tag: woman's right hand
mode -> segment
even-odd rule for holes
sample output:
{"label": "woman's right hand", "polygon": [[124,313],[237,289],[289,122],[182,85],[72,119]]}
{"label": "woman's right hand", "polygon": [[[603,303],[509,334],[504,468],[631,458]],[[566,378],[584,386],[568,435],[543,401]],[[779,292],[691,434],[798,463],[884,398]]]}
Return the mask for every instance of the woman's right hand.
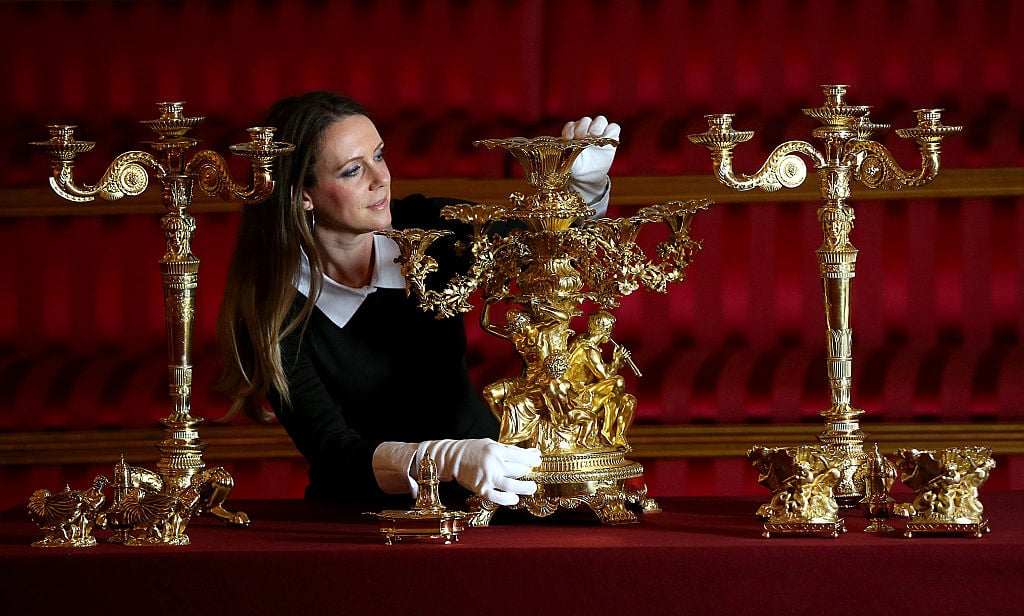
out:
{"label": "woman's right hand", "polygon": [[417,468],[424,456],[429,455],[436,465],[439,480],[445,481],[453,479],[479,496],[498,505],[510,506],[519,503],[519,495],[531,495],[537,491],[536,482],[519,479],[541,464],[541,455],[538,449],[530,449],[499,443],[489,438],[475,439],[426,441],[418,445],[413,468]]}

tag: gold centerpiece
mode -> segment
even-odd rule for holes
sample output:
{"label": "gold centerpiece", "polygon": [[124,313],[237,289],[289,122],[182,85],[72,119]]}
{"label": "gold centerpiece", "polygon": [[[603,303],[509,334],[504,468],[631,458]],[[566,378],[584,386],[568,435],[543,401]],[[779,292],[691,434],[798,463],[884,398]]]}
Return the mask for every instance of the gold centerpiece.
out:
{"label": "gold centerpiece", "polygon": [[274,127],[250,127],[250,142],[230,146],[231,151],[251,161],[251,179],[248,187],[234,182],[224,157],[210,150],[197,151],[186,161],[186,156],[200,141],[185,135],[204,118],[184,116],[182,102],[159,103],[159,118],[141,122],[158,136],[147,144],[153,152],[131,151],[116,156],[96,185],[78,185],[72,177],[75,157],[94,148],[94,142],[76,140],[72,125],[50,125],[50,140],[30,144],[51,157],[52,174],[48,182],[60,197],[75,202],[89,202],[97,196],[110,201],[143,193],[148,187],[150,170],[160,183],[162,202],[168,212],[159,220],[165,235],[165,252],[159,262],[163,285],[168,347],[168,371],[171,412],[162,422],[166,429],[166,438],[156,445],[161,455],[156,473],[132,466],[124,470],[122,480],[129,483],[117,490],[111,508],[124,508],[126,498],[156,502],[156,494],[174,500],[177,511],[173,532],[163,530],[166,522],[154,520],[146,531],[147,543],[187,544],[184,525],[193,514],[209,513],[232,526],[247,526],[250,518],[243,512],[233,513],[222,507],[235,482],[224,468],[207,469],[201,457],[205,445],[199,438],[197,426],[202,420],[191,415],[192,355],[192,335],[199,262],[190,249],[196,223],[188,211],[196,184],[208,195],[254,203],[267,199],[272,190],[271,167],[274,159],[293,150],[292,145],[273,141]]}
{"label": "gold centerpiece", "polygon": [[[560,509],[590,508],[604,524],[635,523],[638,512],[658,507],[646,494],[641,465],[625,458],[630,449],[626,436],[637,403],[620,371],[625,365],[640,375],[627,350],[611,339],[615,319],[609,310],[618,306],[620,298],[642,287],[664,293],[668,283],[681,281],[699,243],[690,238],[692,215],[708,206],[710,201],[671,202],[644,207],[628,218],[592,220],[593,211],[568,184],[573,161],[587,147],[617,144],[614,139],[594,137],[571,139],[536,137],[476,141],[475,145],[508,150],[520,162],[534,194],[512,193],[507,205],[461,204],[444,207],[442,216],[470,224],[473,235],[464,243],[473,258],[470,268],[440,289],[429,288],[426,277],[438,269],[438,262],[426,251],[435,240],[450,232],[414,229],[380,232],[395,240],[401,249],[400,263],[410,291],[418,296],[422,308],[444,318],[471,310],[470,296],[476,292],[482,297],[481,324],[486,331],[510,341],[522,362],[522,372],[486,386],[482,394],[500,423],[500,442],[541,449],[543,463],[526,478],[538,482],[537,494],[522,498],[516,507],[543,518]],[[649,259],[635,241],[642,226],[657,221],[668,225],[668,237],[657,246],[657,259]],[[473,525],[488,525],[499,505],[474,498],[470,505]],[[586,316],[586,331],[573,330],[573,320]],[[505,304],[504,315],[492,319],[493,308]],[[511,229],[502,235],[494,232],[498,223]]]}
{"label": "gold centerpiece", "polygon": [[831,392],[831,406],[821,413],[825,420],[825,431],[817,437],[822,446],[841,454],[841,476],[835,490],[837,500],[843,508],[855,508],[864,494],[863,482],[857,471],[867,458],[863,446],[866,437],[858,421],[863,412],[851,403],[852,369],[852,330],[850,324],[850,295],[858,251],[849,241],[855,216],[853,208],[847,201],[851,194],[851,181],[858,180],[868,188],[892,190],[925,185],[939,173],[940,145],[944,137],[960,132],[962,127],[941,125],[941,109],[917,109],[917,127],[895,131],[900,137],[914,139],[921,154],[921,170],[907,171],[901,168],[886,148],[871,138],[889,129],[888,125],[871,123],[868,106],[846,104],[846,85],[826,85],[822,87],[826,101],[821,107],[802,110],[804,114],[821,122],[811,133],[824,144],[821,150],[804,141],[788,141],[776,147],[761,168],[753,175],[734,173],[731,153],[736,145],[753,138],[753,131],[737,131],[732,128],[733,114],[707,115],[709,131],[688,137],[694,143],[706,146],[712,153],[713,167],[719,182],[740,191],[758,188],[769,191],[798,187],[805,180],[807,171],[801,154],[813,163],[818,173],[820,193],[824,203],[817,213],[823,232],[823,245],[816,250],[823,287],[824,307],[827,330],[827,374]]}

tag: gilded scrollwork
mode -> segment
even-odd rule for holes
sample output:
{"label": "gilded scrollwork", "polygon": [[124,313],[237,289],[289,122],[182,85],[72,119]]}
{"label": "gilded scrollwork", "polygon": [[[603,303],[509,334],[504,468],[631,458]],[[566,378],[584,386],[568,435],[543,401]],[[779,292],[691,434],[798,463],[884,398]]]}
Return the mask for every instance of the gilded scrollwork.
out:
{"label": "gilded scrollwork", "polygon": [[144,152],[130,152],[120,156],[114,161],[96,187],[97,192],[103,199],[111,201],[119,199],[125,196],[136,196],[143,193],[148,186],[149,175],[143,165],[155,166],[155,162],[149,154]]}
{"label": "gilded scrollwork", "polygon": [[151,155],[145,152],[131,151],[118,156],[107,169],[99,181],[94,185],[77,186],[72,177],[72,166],[67,163],[59,164],[50,180],[51,187],[63,198],[77,202],[87,202],[98,196],[105,200],[111,201],[120,199],[126,196],[136,196],[141,194],[147,189],[149,177],[145,167],[149,167],[159,171],[163,168]]}
{"label": "gilded scrollwork", "polygon": [[715,173],[721,183],[739,190],[749,190],[757,187],[769,192],[787,188],[794,188],[802,184],[806,177],[806,164],[797,154],[803,154],[819,167],[825,165],[825,160],[814,147],[803,141],[789,141],[779,145],[773,150],[759,170],[752,175],[738,174],[734,171],[732,163],[732,150],[737,144],[749,140],[753,135],[753,131],[737,131],[732,128],[732,114],[716,114],[707,116],[710,129],[704,133],[688,136],[693,143],[706,146],[712,151]]}
{"label": "gilded scrollwork", "polygon": [[847,152],[847,158],[852,161],[860,160],[859,166],[853,161],[855,177],[868,188],[895,191],[908,187],[919,187],[931,182],[939,172],[939,152],[922,152],[920,169],[907,171],[900,166],[889,151],[877,142],[871,141],[853,141]]}

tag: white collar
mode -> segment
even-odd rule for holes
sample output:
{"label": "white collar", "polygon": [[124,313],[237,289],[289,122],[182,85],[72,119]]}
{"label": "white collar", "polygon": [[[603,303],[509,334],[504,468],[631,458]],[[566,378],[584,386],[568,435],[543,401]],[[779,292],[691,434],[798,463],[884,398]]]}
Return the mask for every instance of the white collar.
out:
{"label": "white collar", "polygon": [[[320,295],[316,300],[316,305],[337,327],[344,327],[355,313],[369,294],[379,288],[388,289],[405,289],[406,282],[401,272],[401,267],[394,261],[400,254],[398,245],[391,239],[381,235],[374,235],[374,257],[373,274],[369,286],[355,288],[343,285],[326,276],[323,277],[323,283]],[[302,251],[298,275],[293,284],[299,292],[309,297],[311,274],[307,255]]]}

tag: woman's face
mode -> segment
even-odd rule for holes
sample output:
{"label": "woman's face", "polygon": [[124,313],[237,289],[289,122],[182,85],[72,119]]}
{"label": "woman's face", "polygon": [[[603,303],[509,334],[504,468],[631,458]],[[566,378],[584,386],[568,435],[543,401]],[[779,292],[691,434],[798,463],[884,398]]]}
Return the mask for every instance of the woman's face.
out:
{"label": "woman's face", "polygon": [[315,185],[302,191],[303,207],[314,210],[317,232],[330,231],[345,234],[358,235],[390,227],[391,177],[384,158],[382,139],[372,121],[365,116],[355,115],[346,117],[331,124],[324,133],[320,154],[314,167]]}

